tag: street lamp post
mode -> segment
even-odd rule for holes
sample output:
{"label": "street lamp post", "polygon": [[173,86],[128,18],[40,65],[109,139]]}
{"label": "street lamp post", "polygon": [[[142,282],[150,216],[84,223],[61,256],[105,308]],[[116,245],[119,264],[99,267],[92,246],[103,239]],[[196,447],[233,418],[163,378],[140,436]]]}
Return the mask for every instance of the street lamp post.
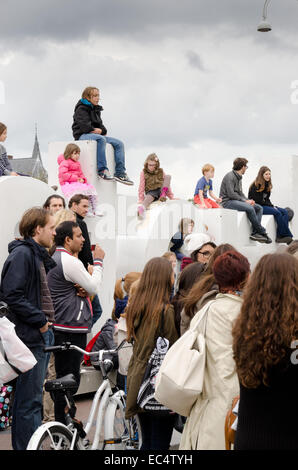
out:
{"label": "street lamp post", "polygon": [[263,32],[267,32],[271,31],[272,27],[271,26],[266,20],[267,20],[267,16],[268,4],[269,4],[271,0],[265,0],[264,6],[263,9],[263,20],[259,25],[257,29],[258,31]]}

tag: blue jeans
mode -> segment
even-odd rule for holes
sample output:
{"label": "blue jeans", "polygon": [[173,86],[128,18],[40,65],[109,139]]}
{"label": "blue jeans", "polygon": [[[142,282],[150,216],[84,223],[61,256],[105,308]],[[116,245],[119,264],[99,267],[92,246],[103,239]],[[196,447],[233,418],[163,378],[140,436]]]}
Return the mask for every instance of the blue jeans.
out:
{"label": "blue jeans", "polygon": [[99,300],[98,295],[95,295],[92,301],[92,308],[93,312],[92,323],[92,327],[96,322],[101,316],[102,314],[102,308]]}
{"label": "blue jeans", "polygon": [[261,225],[261,221],[263,213],[263,207],[257,204],[253,206],[245,202],[236,200],[230,200],[224,203],[224,208],[229,209],[246,212],[248,218],[252,225],[252,234],[258,233],[261,234],[267,233],[266,232],[265,228]]}
{"label": "blue jeans", "polygon": [[263,206],[263,214],[269,215],[273,215],[276,221],[277,225],[277,238],[290,237],[294,237],[289,229],[288,224],[289,223],[287,210],[282,208],[276,207],[267,206]]}
{"label": "blue jeans", "polygon": [[12,445],[14,450],[25,450],[33,433],[42,423],[42,412],[43,386],[46,375],[50,354],[44,352],[43,348],[54,344],[54,336],[53,332],[50,328],[47,332],[42,334],[45,345],[30,348],[38,363],[30,370],[17,378],[12,413]]}
{"label": "blue jeans", "polygon": [[99,134],[82,134],[78,140],[97,140],[97,168],[99,173],[107,169],[107,164],[105,150],[106,152],[106,142],[112,145],[114,149],[115,165],[115,176],[122,176],[126,173],[125,164],[125,159],[124,144],[119,140],[113,137],[103,136]]}

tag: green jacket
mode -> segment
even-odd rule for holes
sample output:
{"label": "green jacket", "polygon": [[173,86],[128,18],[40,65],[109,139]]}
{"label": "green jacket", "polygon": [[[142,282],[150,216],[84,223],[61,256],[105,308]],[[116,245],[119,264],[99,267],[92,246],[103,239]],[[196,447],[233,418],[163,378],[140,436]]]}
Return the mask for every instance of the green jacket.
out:
{"label": "green jacket", "polygon": [[[133,353],[129,364],[127,378],[127,391],[126,410],[125,417],[129,418],[142,411],[137,404],[137,397],[145,372],[148,361],[154,349],[159,333],[159,329],[147,319],[143,322],[140,314],[135,320],[134,324],[136,331],[136,339],[133,345]],[[175,325],[175,318],[173,306],[169,305],[164,314],[164,335],[169,340],[170,346],[178,339],[178,335]]]}

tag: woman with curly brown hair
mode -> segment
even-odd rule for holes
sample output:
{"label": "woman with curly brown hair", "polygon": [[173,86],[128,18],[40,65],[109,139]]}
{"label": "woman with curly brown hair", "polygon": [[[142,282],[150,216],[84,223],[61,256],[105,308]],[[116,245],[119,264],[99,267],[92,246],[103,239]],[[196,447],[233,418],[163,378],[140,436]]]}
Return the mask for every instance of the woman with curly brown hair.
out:
{"label": "woman with curly brown hair", "polygon": [[298,429],[297,425],[298,407],[297,395],[298,373],[298,365],[294,365],[292,345],[294,341],[298,339],[298,261],[292,256],[288,254],[267,254],[259,261],[247,285],[240,314],[233,328],[233,352],[240,384],[240,396],[238,422],[234,449],[243,450],[265,449],[269,450],[288,449],[298,449]]}

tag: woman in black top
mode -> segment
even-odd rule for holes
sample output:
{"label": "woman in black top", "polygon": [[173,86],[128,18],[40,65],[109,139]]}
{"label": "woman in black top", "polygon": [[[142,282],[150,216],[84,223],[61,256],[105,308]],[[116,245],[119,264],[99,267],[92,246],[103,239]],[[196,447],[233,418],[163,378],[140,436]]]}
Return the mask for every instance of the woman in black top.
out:
{"label": "woman in black top", "polygon": [[270,198],[272,186],[271,175],[271,171],[267,166],[262,166],[259,171],[256,180],[252,184],[249,189],[249,199],[253,199],[256,203],[262,206],[264,215],[273,215],[277,224],[276,243],[291,243],[293,236],[288,226],[289,222],[288,213],[286,209],[275,206],[271,203]]}
{"label": "woman in black top", "polygon": [[237,429],[234,450],[298,450],[298,428],[297,424],[298,408],[297,392],[298,376],[298,353],[297,349],[298,329],[298,259],[288,254],[268,254],[261,258],[249,280],[244,292],[242,308],[233,328],[233,349],[237,372],[240,384],[240,396]]}

